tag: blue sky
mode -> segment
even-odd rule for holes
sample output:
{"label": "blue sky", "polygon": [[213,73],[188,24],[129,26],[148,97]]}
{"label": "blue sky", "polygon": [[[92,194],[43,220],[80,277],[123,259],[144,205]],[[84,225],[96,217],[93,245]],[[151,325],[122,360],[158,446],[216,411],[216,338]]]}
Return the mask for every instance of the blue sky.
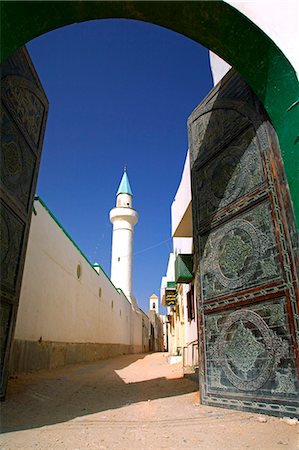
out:
{"label": "blue sky", "polygon": [[37,192],[91,262],[98,262],[110,276],[112,226],[109,220],[109,211],[115,204],[115,195],[126,163],[133,194],[133,205],[139,214],[139,221],[135,228],[134,251],[133,290],[139,304],[143,310],[148,311],[148,299],[153,292],[159,295],[161,277],[165,274],[169,253],[172,249],[170,208],[179,184],[188,145],[186,124],[188,117],[212,87],[212,82],[207,49],[181,35],[160,27],[137,21],[112,19],[87,22],[62,28],[42,36],[26,44],[50,103],[49,113],[38,182]]}

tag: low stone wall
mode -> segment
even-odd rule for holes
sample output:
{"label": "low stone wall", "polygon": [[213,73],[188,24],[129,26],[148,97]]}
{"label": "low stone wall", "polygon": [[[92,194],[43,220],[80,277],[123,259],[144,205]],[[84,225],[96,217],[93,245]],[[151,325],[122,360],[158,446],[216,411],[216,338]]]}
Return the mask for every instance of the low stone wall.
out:
{"label": "low stone wall", "polygon": [[12,355],[10,362],[10,374],[13,375],[44,369],[50,369],[83,362],[92,362],[125,354],[136,353],[142,353],[141,345],[110,344],[96,343],[69,343],[42,341],[29,341],[14,339]]}

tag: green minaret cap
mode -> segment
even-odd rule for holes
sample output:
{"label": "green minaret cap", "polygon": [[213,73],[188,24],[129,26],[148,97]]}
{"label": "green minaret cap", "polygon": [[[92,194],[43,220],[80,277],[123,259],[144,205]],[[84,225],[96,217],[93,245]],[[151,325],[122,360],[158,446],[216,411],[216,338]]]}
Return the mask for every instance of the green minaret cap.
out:
{"label": "green minaret cap", "polygon": [[116,195],[123,193],[128,194],[132,196],[133,195],[132,192],[128,177],[126,169],[126,166],[124,169],[124,173],[121,180],[118,190]]}

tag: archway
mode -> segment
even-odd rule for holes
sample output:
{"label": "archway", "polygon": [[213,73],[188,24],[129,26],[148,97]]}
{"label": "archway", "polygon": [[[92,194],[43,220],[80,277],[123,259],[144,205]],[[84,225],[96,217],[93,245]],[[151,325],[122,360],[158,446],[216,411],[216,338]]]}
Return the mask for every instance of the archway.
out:
{"label": "archway", "polygon": [[[98,18],[111,17],[133,18],[157,24],[179,32],[203,44],[213,50],[233,65],[259,96],[272,120],[279,137],[284,156],[284,160],[295,204],[296,189],[295,185],[296,167],[290,161],[294,155],[293,149],[295,144],[294,133],[295,110],[294,106],[295,76],[292,67],[281,53],[262,32],[257,30],[250,22],[226,4],[220,2],[215,5],[220,9],[214,10],[210,4],[197,6],[190,2],[185,9],[185,4],[174,4],[176,12],[174,16],[162,4],[162,19],[155,16],[149,4],[143,6],[136,3],[100,4],[91,5],[91,10],[84,11],[85,4],[80,8],[74,7],[79,4],[71,4],[71,9],[66,8],[72,19],[67,19],[64,9],[56,17],[56,21],[40,21],[39,32],[35,27],[25,26],[19,26],[18,30],[25,30],[22,38],[26,40],[42,33],[77,20],[81,21]],[[243,26],[251,36],[253,44],[246,54],[244,50],[247,46],[248,39],[239,41],[237,47],[233,41],[237,33]],[[227,13],[230,23],[228,31],[221,21],[222,15]],[[209,31],[218,25],[217,38]],[[20,9],[15,18],[21,23],[26,15],[19,16]],[[39,4],[41,8],[39,18],[45,17],[45,11]],[[279,80],[275,79],[275,75],[287,74]],[[221,43],[223,36],[228,37],[226,44]],[[200,31],[196,29],[196,22],[201,25]],[[32,4],[31,15],[34,11],[35,5]],[[15,45],[15,49],[24,42],[20,42]],[[7,20],[8,25],[14,20],[11,15],[11,21]],[[242,36],[246,35],[243,27]],[[53,6],[47,4],[46,9]],[[6,53],[9,55],[13,47]],[[288,87],[285,83],[288,78]],[[101,6],[102,10],[97,9]],[[179,12],[183,13],[180,17]]]}
{"label": "archway", "polygon": [[293,202],[295,216],[299,222],[299,190],[297,184],[297,169],[294,163],[298,153],[298,139],[296,133],[296,125],[298,121],[298,85],[296,75],[292,66],[275,44],[253,23],[235,9],[223,1],[211,2],[136,2],[89,2],[76,1],[72,2],[12,2],[2,2],[2,46],[1,57],[2,61],[19,47],[35,37],[65,25],[94,19],[109,18],[124,18],[144,21],[165,27],[182,34],[200,43],[213,51],[233,66],[255,92],[265,107],[271,119],[279,139],[285,168]]}

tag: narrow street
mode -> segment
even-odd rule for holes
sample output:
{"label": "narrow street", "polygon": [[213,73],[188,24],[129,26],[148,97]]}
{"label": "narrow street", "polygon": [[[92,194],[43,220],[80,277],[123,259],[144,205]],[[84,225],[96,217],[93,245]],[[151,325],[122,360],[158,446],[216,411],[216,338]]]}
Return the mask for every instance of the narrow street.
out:
{"label": "narrow street", "polygon": [[287,420],[273,417],[203,406],[198,403],[197,382],[191,378],[183,378],[181,363],[167,364],[167,354],[155,353],[153,354],[127,355],[94,363],[75,365],[53,370],[24,375],[9,381],[7,399],[1,406],[1,426],[0,447],[5,450],[26,449],[99,449],[210,449],[214,450],[265,449],[298,449],[298,426]]}

